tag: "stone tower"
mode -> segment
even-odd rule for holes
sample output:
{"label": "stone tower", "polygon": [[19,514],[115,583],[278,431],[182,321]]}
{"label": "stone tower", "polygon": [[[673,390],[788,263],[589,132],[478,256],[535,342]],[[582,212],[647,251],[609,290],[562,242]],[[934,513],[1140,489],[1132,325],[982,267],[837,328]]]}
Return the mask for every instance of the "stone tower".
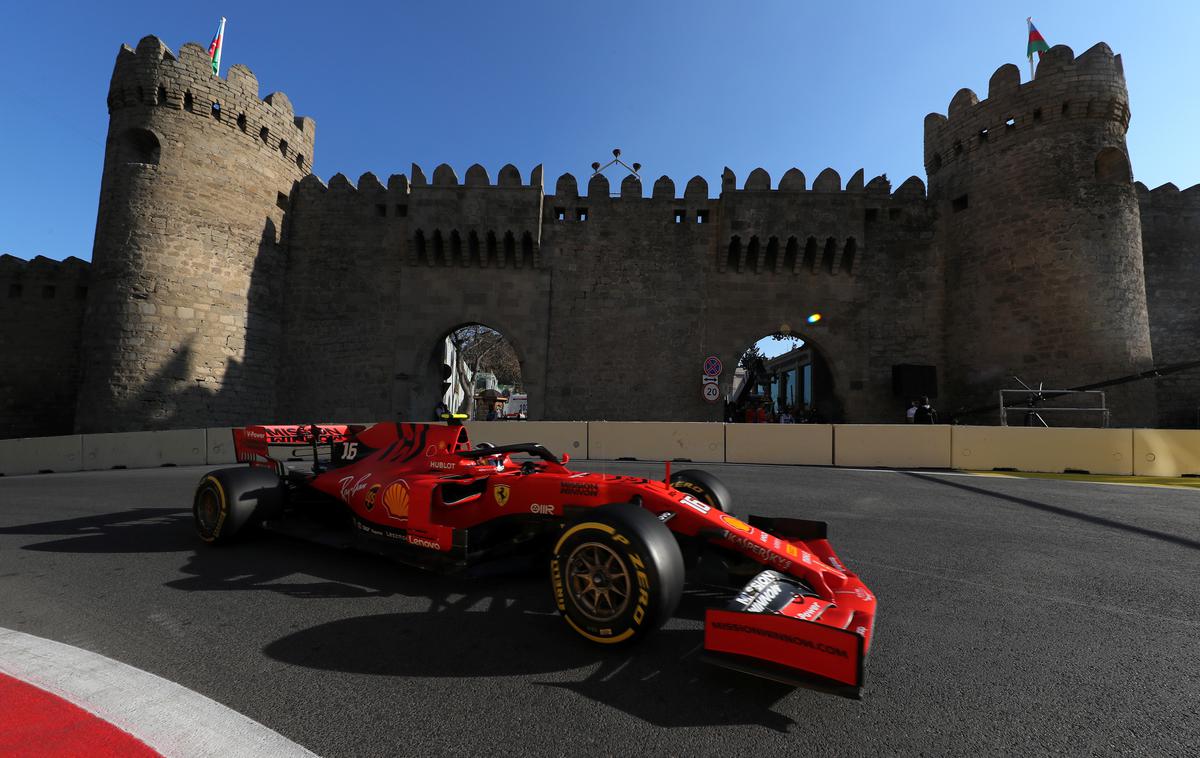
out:
{"label": "stone tower", "polygon": [[294,184],[310,172],[316,126],[310,118],[296,118],[288,98],[279,92],[259,100],[257,79],[245,66],[232,65],[225,79],[213,77],[206,50],[195,44],[184,44],[177,57],[155,36],[141,39],[135,51],[123,45],[117,57],[108,98],[110,118],[82,343],[83,349],[76,427],[81,432],[237,424],[271,416],[275,408],[276,369],[280,362],[284,216]]}
{"label": "stone tower", "polygon": [[[1121,59],[1101,42],[1076,58],[1069,48],[1057,45],[1042,57],[1034,80],[1022,85],[1018,67],[1005,64],[992,75],[987,99],[980,102],[970,89],[959,90],[950,103],[948,115],[930,114],[925,120],[925,159],[931,197],[939,215],[939,235],[945,258],[945,323],[948,394],[966,405],[996,403],[996,389],[1016,386],[1011,376],[1050,387],[1071,387],[1126,375],[1152,367],[1138,200],[1132,180],[1125,139],[1130,113]],[[1115,425],[1154,417],[1153,387],[1141,383],[1107,391]]]}

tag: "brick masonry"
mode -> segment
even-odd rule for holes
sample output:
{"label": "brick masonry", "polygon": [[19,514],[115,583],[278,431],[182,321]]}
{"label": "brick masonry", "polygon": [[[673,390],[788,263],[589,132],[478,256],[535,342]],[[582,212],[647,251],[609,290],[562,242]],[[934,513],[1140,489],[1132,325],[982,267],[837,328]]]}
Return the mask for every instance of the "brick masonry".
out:
{"label": "brick masonry", "polygon": [[[938,365],[943,410],[990,402],[1012,374],[1058,386],[1110,378],[1194,356],[1200,299],[1196,292],[1200,207],[1195,190],[1146,189],[1132,182],[1124,136],[1130,114],[1120,58],[1101,43],[1078,57],[1061,45],[1044,56],[1035,81],[1024,84],[1011,64],[996,70],[985,101],[966,89],[926,121],[925,156],[929,187],[915,176],[899,184],[826,170],[810,181],[794,168],[777,181],[758,168],[741,182],[727,169],[716,189],[697,176],[681,187],[669,179],[592,177],[584,186],[567,173],[547,195],[540,166],[526,176],[509,164],[493,178],[477,164],[460,176],[448,165],[381,180],[369,172],[353,183],[339,173],[325,184],[310,173],[315,127],[280,92],[259,100],[257,80],[243,65],[213,79],[203,48],[187,44],[175,55],[153,36],[119,52],[108,101],[111,115],[92,264],[0,259],[0,286],[54,276],[71,278],[72,299],[40,300],[36,283],[0,303],[4,313],[0,436],[241,424],[261,420],[426,418],[437,399],[440,340],[458,326],[479,321],[503,331],[520,357],[533,419],[719,420],[722,408],[700,398],[700,362],[711,353],[724,360],[726,389],[740,352],[764,334],[787,328],[811,342],[828,361],[833,392],[821,414],[853,422],[900,420],[904,402],[891,394],[894,363]],[[1184,375],[1109,392],[1116,424],[1192,425],[1199,380]]]}

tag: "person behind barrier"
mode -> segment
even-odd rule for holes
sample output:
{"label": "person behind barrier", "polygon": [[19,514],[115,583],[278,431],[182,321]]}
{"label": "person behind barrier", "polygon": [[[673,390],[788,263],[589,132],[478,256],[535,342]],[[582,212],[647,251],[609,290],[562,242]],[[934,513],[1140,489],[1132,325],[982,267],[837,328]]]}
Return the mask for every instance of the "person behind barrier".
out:
{"label": "person behind barrier", "polygon": [[910,404],[906,412],[906,419],[907,423],[914,423],[914,417],[919,406],[918,400],[910,400]]}
{"label": "person behind barrier", "polygon": [[916,410],[913,417],[913,422],[917,424],[937,424],[937,412],[931,405],[928,397],[922,396],[920,400],[920,405]]}

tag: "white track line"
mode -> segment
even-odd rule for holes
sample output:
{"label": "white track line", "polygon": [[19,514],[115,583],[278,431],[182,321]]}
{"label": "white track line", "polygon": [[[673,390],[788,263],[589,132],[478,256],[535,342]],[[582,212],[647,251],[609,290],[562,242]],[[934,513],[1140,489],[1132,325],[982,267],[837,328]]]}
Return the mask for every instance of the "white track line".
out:
{"label": "white track line", "polygon": [[198,693],[150,673],[83,649],[0,627],[0,671],[60,697],[133,735],[167,758],[300,756],[312,758],[315,754],[261,724]]}

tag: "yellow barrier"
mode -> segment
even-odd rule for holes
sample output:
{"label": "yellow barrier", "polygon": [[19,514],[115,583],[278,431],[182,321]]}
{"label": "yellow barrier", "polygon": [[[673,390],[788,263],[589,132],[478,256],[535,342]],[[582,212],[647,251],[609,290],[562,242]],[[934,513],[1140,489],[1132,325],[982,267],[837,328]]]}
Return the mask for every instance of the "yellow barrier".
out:
{"label": "yellow barrier", "polygon": [[237,462],[231,432],[233,428],[224,427],[220,428],[206,428],[206,456],[205,463],[210,465],[219,464],[233,464]]}
{"label": "yellow barrier", "polygon": [[588,422],[588,452],[591,459],[606,459],[631,458],[656,461],[673,460],[688,460],[698,462],[725,462],[725,425],[720,423],[694,422]]}
{"label": "yellow barrier", "polygon": [[96,434],[83,435],[82,441],[83,457],[83,469],[88,470],[101,470],[115,468],[143,468],[167,465],[192,465],[205,464],[207,457],[207,437],[205,428],[163,431]]}
{"label": "yellow barrier", "polygon": [[35,474],[41,472],[52,472],[56,473],[80,471],[82,467],[82,444],[80,435],[67,435],[63,436],[0,440],[0,474],[8,475]]}
{"label": "yellow barrier", "polygon": [[833,465],[833,426],[825,424],[728,424],[725,428],[726,461],[730,463],[754,463],[808,465]]}
{"label": "yellow barrier", "polygon": [[527,421],[472,421],[465,424],[472,443],[486,442],[496,445],[530,442],[540,443],[556,455],[569,454],[572,459],[582,460],[588,458],[588,443],[587,422]]}
{"label": "yellow barrier", "polygon": [[886,467],[895,468],[951,468],[951,427],[942,425],[893,424],[889,425],[834,425],[834,461],[837,466]]}
{"label": "yellow barrier", "polygon": [[1020,471],[1061,473],[1070,470],[1099,474],[1133,475],[1133,429],[1103,429],[955,426],[953,430],[953,468],[973,470],[1014,469]]}
{"label": "yellow barrier", "polygon": [[1200,430],[1177,430],[1133,429],[1133,474],[1139,476],[1177,477],[1187,474],[1200,476]]}

